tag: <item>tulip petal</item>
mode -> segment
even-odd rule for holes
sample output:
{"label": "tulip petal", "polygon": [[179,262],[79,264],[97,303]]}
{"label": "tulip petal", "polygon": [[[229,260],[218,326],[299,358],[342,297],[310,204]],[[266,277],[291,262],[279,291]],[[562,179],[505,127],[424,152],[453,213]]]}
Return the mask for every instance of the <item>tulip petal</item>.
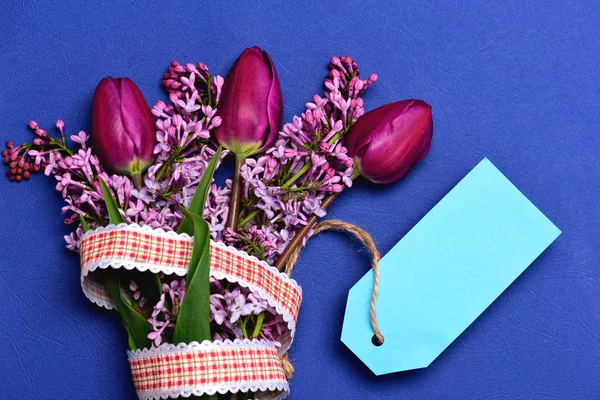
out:
{"label": "tulip petal", "polygon": [[431,107],[425,102],[418,100],[406,100],[386,105],[370,112],[358,120],[345,138],[345,144],[348,150],[348,154],[354,158],[355,166],[363,176],[376,183],[386,184],[391,183],[401,178],[429,152],[433,130],[433,125],[431,115]]}
{"label": "tulip petal", "polygon": [[111,78],[105,78],[100,82],[95,91],[92,106],[93,110],[92,115],[92,138],[94,142],[94,146],[104,166],[117,171],[125,171],[135,156],[134,144],[122,127],[123,123],[121,115],[121,101],[118,82]]}
{"label": "tulip petal", "polygon": [[156,142],[156,135],[153,116],[143,96],[135,84],[128,78],[113,79],[109,77],[102,80],[98,85],[95,92],[92,107],[92,138],[99,157],[104,167],[110,170],[122,173],[139,173],[153,161]]}
{"label": "tulip petal", "polygon": [[222,123],[215,132],[215,138],[217,142],[236,154],[248,156],[263,150],[267,146],[272,144],[278,132],[282,117],[282,107],[281,91],[273,65],[268,54],[257,47],[253,47],[245,50],[236,61],[230,70],[223,86],[219,108],[219,115],[222,119]]}
{"label": "tulip petal", "polygon": [[283,99],[280,85],[275,67],[270,56],[267,52],[263,51],[263,56],[268,64],[271,75],[271,85],[269,93],[269,99],[267,107],[267,111],[269,124],[269,131],[261,150],[262,151],[272,146],[278,136],[280,126],[281,127],[283,116]]}
{"label": "tulip petal", "polygon": [[153,116],[143,95],[135,83],[128,78],[122,78],[120,87],[121,99],[121,113],[123,125],[127,134],[133,143],[136,156],[145,166],[153,160],[154,154],[155,141],[148,140],[149,135],[155,136],[155,125]]}

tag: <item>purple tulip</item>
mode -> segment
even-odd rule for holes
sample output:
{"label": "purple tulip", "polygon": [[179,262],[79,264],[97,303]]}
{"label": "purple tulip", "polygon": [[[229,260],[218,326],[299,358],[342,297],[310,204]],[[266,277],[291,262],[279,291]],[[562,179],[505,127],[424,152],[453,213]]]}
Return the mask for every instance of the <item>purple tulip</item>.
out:
{"label": "purple tulip", "polygon": [[98,85],[94,94],[92,108],[92,139],[99,158],[105,168],[115,172],[130,175],[137,186],[141,181],[141,173],[155,160],[153,151],[156,144],[156,135],[152,113],[140,91],[133,81],[128,78],[115,78],[106,77]]}
{"label": "purple tulip", "polygon": [[363,176],[376,183],[385,184],[394,182],[406,175],[409,170],[427,155],[430,148],[433,131],[433,124],[431,110],[431,106],[420,100],[411,99],[392,103],[378,108],[362,116],[349,131],[344,140],[349,155],[353,157],[356,170]]}
{"label": "purple tulip", "polygon": [[223,86],[218,110],[222,121],[221,125],[216,129],[214,137],[219,144],[228,149],[236,155],[236,163],[231,195],[227,227],[237,230],[242,187],[240,175],[240,170],[245,158],[263,151],[268,148],[275,142],[281,125],[283,114],[283,103],[280,85],[274,65],[268,53],[255,46],[247,49],[241,54],[229,71]]}
{"label": "purple tulip", "polygon": [[281,125],[283,113],[283,103],[280,85],[274,65],[268,53],[255,46],[247,49],[240,55],[230,70],[225,80],[219,105],[219,114],[222,118],[222,122],[215,132],[215,140],[238,156],[246,157],[263,151],[274,143]]}

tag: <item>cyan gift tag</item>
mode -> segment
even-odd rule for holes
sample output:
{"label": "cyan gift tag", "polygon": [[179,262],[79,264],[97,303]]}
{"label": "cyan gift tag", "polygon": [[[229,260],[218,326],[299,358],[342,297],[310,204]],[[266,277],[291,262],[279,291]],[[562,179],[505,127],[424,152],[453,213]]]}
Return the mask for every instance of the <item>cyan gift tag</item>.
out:
{"label": "cyan gift tag", "polygon": [[373,284],[373,271],[368,272],[349,292],[341,339],[376,375],[426,367],[470,325],[559,235],[560,231],[488,160],[484,159],[463,179],[398,243],[380,261],[380,283],[377,304],[377,322],[386,341],[379,347],[371,343],[373,333],[369,320],[369,308]]}

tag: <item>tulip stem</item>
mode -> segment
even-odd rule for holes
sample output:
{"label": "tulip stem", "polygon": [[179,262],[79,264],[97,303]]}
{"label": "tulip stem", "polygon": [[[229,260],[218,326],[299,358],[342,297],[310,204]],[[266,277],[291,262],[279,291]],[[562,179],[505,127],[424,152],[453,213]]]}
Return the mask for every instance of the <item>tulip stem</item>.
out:
{"label": "tulip stem", "polygon": [[[283,270],[289,258],[296,248],[302,244],[302,239],[305,237],[315,224],[318,218],[317,214],[312,214],[308,219],[306,225],[301,228],[296,235],[294,235],[287,247],[286,247],[274,266],[279,270]],[[320,207],[326,210],[331,204],[339,195],[341,192],[332,193],[326,197],[321,204]],[[343,184],[342,190],[347,187]]]}
{"label": "tulip stem", "polygon": [[241,172],[241,168],[245,161],[245,157],[237,155],[235,157],[235,167],[230,201],[229,208],[228,221],[227,219],[226,227],[230,228],[235,231],[237,231],[238,226],[240,205],[241,201],[242,187],[241,177],[240,172]]}

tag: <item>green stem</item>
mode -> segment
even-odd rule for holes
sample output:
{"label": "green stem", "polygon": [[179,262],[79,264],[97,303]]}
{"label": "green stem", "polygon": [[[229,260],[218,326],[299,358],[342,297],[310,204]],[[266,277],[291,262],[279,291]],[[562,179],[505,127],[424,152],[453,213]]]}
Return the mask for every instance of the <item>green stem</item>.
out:
{"label": "green stem", "polygon": [[246,217],[238,224],[238,228],[242,228],[256,216],[262,210],[258,209],[260,210],[255,210]]}
{"label": "green stem", "polygon": [[247,320],[242,320],[244,319],[240,320],[240,327],[242,331],[244,338],[248,338],[248,336],[246,326]]}
{"label": "green stem", "polygon": [[66,146],[64,138],[60,139],[62,140],[58,140],[51,138],[50,139],[50,143],[58,145],[61,150],[65,151],[68,155],[72,156],[75,154],[74,153],[71,149]]}
{"label": "green stem", "polygon": [[289,187],[312,167],[312,164],[313,163],[309,162],[303,166],[296,174],[281,186],[282,189],[285,189]]}
{"label": "green stem", "polygon": [[168,159],[165,161],[163,165],[159,171],[156,175],[156,179],[159,180],[162,176],[165,173],[172,163],[174,161],[180,156],[182,149],[178,149],[170,155]]}
{"label": "green stem", "polygon": [[299,192],[311,190],[316,190],[320,187],[316,186],[302,186],[304,187],[290,188],[286,190],[291,193],[295,192]]}
{"label": "green stem", "polygon": [[235,155],[235,168],[230,201],[229,208],[229,213],[227,222],[226,226],[236,231],[238,227],[239,213],[241,200],[242,188],[242,182],[240,174],[241,168],[245,161],[245,156]]}
{"label": "green stem", "polygon": [[260,312],[262,313],[258,314],[256,323],[253,331],[252,338],[257,338],[260,334],[265,316],[265,314],[264,312]]}
{"label": "green stem", "polygon": [[[312,162],[309,161],[291,178],[280,187],[283,189],[289,188],[293,184],[312,167]],[[336,140],[347,132],[349,128],[349,124],[341,131],[335,134],[328,142],[329,145],[333,144]]]}
{"label": "green stem", "polygon": [[346,130],[344,130],[337,133],[333,136],[332,137],[328,142],[329,145],[333,144],[340,136],[346,132]]}
{"label": "green stem", "polygon": [[347,124],[342,131],[338,132],[328,140],[328,145],[331,145],[342,136],[346,134],[350,128],[351,125],[348,122]]}
{"label": "green stem", "polygon": [[207,81],[206,81],[207,86],[208,102],[209,105],[212,105],[212,92],[211,88],[212,84],[212,78],[210,74],[208,74]]}

